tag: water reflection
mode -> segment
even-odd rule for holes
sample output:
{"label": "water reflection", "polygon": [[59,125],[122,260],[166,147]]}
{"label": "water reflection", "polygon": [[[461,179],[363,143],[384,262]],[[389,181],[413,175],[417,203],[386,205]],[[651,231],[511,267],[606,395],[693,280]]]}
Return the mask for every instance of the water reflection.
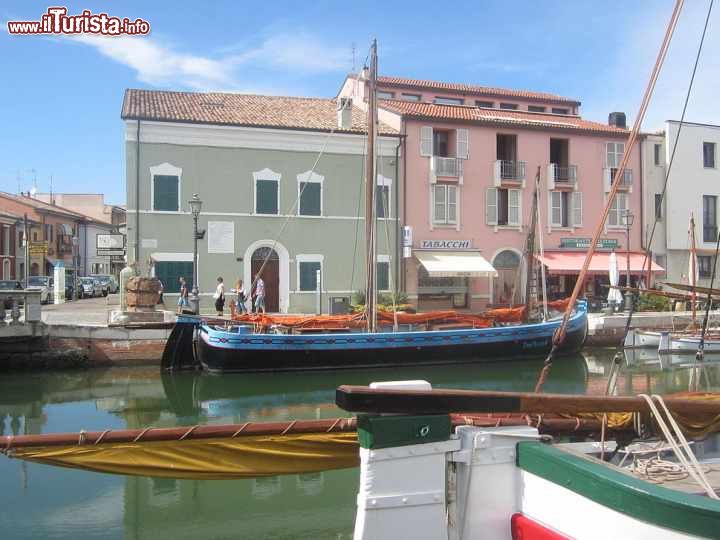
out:
{"label": "water reflection", "polygon": [[[357,470],[348,470],[247,480],[209,481],[124,477],[49,467],[0,458],[0,477],[4,478],[0,499],[0,529],[3,539],[46,538],[158,539],[207,538],[350,538],[354,519]],[[326,417],[347,414],[334,407],[334,389],[341,384],[365,384],[378,380],[403,379],[427,379],[436,387],[529,391],[533,389],[542,361],[517,362],[419,368],[301,374],[251,374],[212,376],[197,374],[161,375],[157,369],[125,369],[6,375],[0,380],[0,430],[5,434],[130,428]],[[620,393],[685,391],[697,380],[704,381],[712,391],[720,388],[720,362],[709,359],[699,380],[687,359],[658,359],[644,351],[624,361],[617,385]],[[549,392],[600,394],[604,391],[613,351],[600,349],[556,360],[545,388]]]}

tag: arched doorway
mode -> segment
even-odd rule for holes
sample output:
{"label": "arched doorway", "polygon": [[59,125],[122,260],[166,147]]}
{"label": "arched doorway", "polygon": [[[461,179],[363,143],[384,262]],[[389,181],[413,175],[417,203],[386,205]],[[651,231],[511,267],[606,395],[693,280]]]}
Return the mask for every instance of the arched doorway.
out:
{"label": "arched doorway", "polygon": [[38,263],[35,262],[31,264],[30,271],[30,275],[34,276],[38,276],[39,274],[39,267]]}
{"label": "arched doorway", "polygon": [[269,247],[259,247],[253,253],[251,259],[251,279],[254,281],[256,274],[261,271],[262,278],[265,285],[265,308],[267,312],[280,312],[279,305],[280,277],[280,262],[279,257],[276,251]]}
{"label": "arched doorway", "polygon": [[520,257],[518,253],[512,250],[507,249],[497,253],[493,260],[492,264],[498,274],[493,283],[493,304],[504,306],[521,303],[521,291],[522,285],[519,274],[520,262]]}

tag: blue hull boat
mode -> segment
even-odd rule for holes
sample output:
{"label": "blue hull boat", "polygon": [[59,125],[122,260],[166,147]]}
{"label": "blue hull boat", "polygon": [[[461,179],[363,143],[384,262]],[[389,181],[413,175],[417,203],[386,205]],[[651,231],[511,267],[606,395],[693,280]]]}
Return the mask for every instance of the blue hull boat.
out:
{"label": "blue hull boat", "polygon": [[[216,326],[197,317],[181,316],[178,320],[165,349],[162,365],[167,369],[200,368],[209,372],[252,372],[391,367],[480,362],[490,360],[537,357],[545,356],[551,349],[553,335],[560,325],[561,318],[540,322],[487,328],[397,332],[383,331],[374,333],[358,332],[310,334],[289,334],[253,333],[250,327],[241,325],[226,327]],[[565,354],[577,352],[582,348],[587,334],[587,303],[579,300],[568,324],[566,338],[559,352]]]}

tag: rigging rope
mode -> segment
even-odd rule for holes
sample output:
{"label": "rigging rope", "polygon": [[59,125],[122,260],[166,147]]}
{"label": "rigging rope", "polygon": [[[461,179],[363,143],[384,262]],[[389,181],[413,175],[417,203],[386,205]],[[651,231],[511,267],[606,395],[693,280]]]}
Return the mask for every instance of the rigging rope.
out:
{"label": "rigging rope", "polygon": [[584,261],[571,296],[569,305],[563,316],[562,321],[553,338],[553,344],[538,378],[535,388],[535,392],[541,392],[552,365],[553,358],[565,339],[567,326],[571,314],[581,290],[600,235],[606,222],[609,212],[620,186],[620,179],[623,175],[640,130],[645,114],[673,35],[684,1],[677,0],[670,19],[648,83],[634,124],[628,139],[623,156],[615,175],[610,192],[598,226],[595,230]]}

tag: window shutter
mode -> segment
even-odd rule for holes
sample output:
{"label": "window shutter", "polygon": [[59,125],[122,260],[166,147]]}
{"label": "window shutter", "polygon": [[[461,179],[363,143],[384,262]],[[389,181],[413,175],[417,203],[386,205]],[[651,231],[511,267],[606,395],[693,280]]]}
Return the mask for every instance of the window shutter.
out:
{"label": "window shutter", "polygon": [[321,262],[311,262],[307,261],[299,263],[299,270],[300,274],[299,279],[299,291],[316,291],[317,289],[316,271],[321,270]]}
{"label": "window shutter", "polygon": [[453,224],[457,223],[457,186],[446,186],[447,192],[447,222]]}
{"label": "window shutter", "polygon": [[389,263],[384,261],[380,262],[377,262],[376,276],[377,288],[378,290],[383,291],[390,290],[389,279]]}
{"label": "window shutter", "polygon": [[456,157],[462,159],[469,159],[469,131],[466,129],[456,129],[456,143],[457,147],[456,152]]}
{"label": "window shutter", "polygon": [[508,225],[520,225],[520,190],[514,189],[508,189]]}
{"label": "window shutter", "polygon": [[433,153],[433,128],[430,126],[422,126],[420,133],[421,144],[420,149],[420,155],[430,157]]}
{"label": "window shutter", "polygon": [[257,180],[256,185],[256,212],[259,214],[278,214],[278,182],[271,180]]}
{"label": "window shutter", "polygon": [[551,225],[557,227],[562,227],[562,196],[561,192],[557,191],[551,191]]}
{"label": "window shutter", "polygon": [[299,206],[299,215],[316,216],[321,216],[321,184],[317,182],[299,182],[299,188],[301,192]]}
{"label": "window shutter", "polygon": [[497,225],[497,216],[498,212],[497,203],[497,188],[488,188],[486,191],[486,224],[491,225]]}
{"label": "window shutter", "polygon": [[376,186],[376,218],[384,218],[389,217],[390,213],[389,200],[389,186]]}
{"label": "window shutter", "polygon": [[446,208],[446,186],[442,185],[433,187],[433,209],[434,207],[433,221],[437,223],[444,223],[447,221]]}
{"label": "window shutter", "polygon": [[573,222],[573,226],[578,227],[582,226],[582,192],[573,192],[572,197],[572,208]]}
{"label": "window shutter", "polygon": [[153,210],[160,211],[179,211],[178,204],[178,187],[179,181],[177,176],[161,175],[155,175],[153,178],[153,197],[154,201]]}

